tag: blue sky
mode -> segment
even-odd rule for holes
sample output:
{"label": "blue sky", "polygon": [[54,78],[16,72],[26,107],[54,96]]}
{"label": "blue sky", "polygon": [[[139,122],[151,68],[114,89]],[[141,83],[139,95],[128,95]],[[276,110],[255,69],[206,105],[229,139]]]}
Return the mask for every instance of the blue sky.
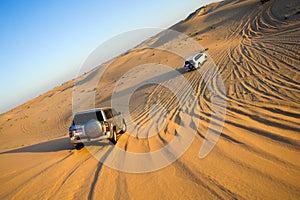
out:
{"label": "blue sky", "polygon": [[0,0],[0,62],[1,84],[0,113],[4,112],[29,100],[75,77],[84,61],[93,50],[102,43],[118,34],[136,29],[151,27],[160,28],[166,28],[174,24],[183,19],[198,8],[215,0],[204,1],[194,0],[157,0],[148,1],[138,0],[89,0],[85,1],[81,0]]}

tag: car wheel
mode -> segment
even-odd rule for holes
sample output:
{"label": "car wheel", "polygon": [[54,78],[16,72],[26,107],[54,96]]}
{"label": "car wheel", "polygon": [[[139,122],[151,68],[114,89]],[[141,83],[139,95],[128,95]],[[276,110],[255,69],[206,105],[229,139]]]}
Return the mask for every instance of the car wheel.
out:
{"label": "car wheel", "polygon": [[110,140],[113,144],[116,144],[118,139],[117,134],[115,128],[113,130],[113,137],[108,139]]}
{"label": "car wheel", "polygon": [[72,145],[74,146],[76,150],[81,150],[84,146],[84,144],[82,143],[77,143]]}
{"label": "car wheel", "polygon": [[121,132],[122,134],[126,132],[127,128],[127,126],[124,120],[123,120]]}

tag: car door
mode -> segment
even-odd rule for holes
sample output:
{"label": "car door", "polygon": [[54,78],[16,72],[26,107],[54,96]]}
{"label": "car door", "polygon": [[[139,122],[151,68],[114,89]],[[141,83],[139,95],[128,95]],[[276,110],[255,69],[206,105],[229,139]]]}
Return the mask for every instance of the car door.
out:
{"label": "car door", "polygon": [[202,64],[201,61],[202,54],[197,54],[195,57],[195,66],[196,68],[200,67],[199,63]]}
{"label": "car door", "polygon": [[120,123],[117,114],[114,109],[109,109],[111,108],[103,110],[106,116],[106,120],[113,126],[111,127],[115,126],[116,127],[116,131],[119,132],[120,130],[120,126],[121,128]]}
{"label": "car door", "polygon": [[198,60],[201,65],[202,65],[204,61],[204,58],[203,53],[199,58],[199,60]]}
{"label": "car door", "polygon": [[115,110],[116,109],[111,109],[114,120],[117,127],[117,130],[120,131],[122,127],[122,115]]}

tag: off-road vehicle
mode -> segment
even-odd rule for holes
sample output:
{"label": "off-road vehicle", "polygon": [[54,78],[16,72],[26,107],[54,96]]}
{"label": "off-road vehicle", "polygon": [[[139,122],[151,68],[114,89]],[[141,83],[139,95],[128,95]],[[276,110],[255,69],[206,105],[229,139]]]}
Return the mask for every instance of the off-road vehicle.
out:
{"label": "off-road vehicle", "polygon": [[188,58],[185,62],[185,63],[184,67],[186,71],[188,71],[200,68],[207,60],[207,55],[204,53],[200,53],[196,54]]}
{"label": "off-road vehicle", "polygon": [[69,134],[70,140],[74,147],[78,150],[84,147],[84,143],[106,139],[108,139],[114,144],[118,142],[119,134],[126,133],[126,126],[125,121],[122,117],[121,113],[115,111],[113,108],[106,107],[104,108],[98,108],[91,110],[82,111],[75,114],[73,119],[69,128]]}

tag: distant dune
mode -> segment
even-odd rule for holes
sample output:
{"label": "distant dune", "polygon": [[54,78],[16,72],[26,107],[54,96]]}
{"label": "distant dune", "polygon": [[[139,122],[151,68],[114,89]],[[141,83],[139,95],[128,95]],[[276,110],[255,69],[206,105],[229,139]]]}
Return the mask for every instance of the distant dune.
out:
{"label": "distant dune", "polygon": [[[227,0],[202,7],[171,28],[192,38],[204,47],[213,60],[223,80],[226,93],[222,93],[214,79],[206,81],[194,71],[186,73],[182,70],[184,59],[158,49],[142,49],[141,47],[151,45],[157,47],[165,45],[174,45],[182,50],[188,49],[177,37],[161,41],[167,32],[160,33],[128,52],[112,60],[106,76],[94,89],[93,85],[99,76],[99,67],[44,94],[0,115],[1,154],[0,179],[0,199],[119,199],[298,199],[300,195],[300,41],[300,2],[296,0],[271,0],[263,4],[256,0]],[[127,173],[115,170],[99,163],[86,148],[76,152],[69,143],[67,136],[69,124],[72,118],[72,100],[82,103],[78,110],[94,107],[87,99],[72,99],[74,84],[83,84],[79,92],[88,94],[95,91],[96,107],[110,105],[110,98],[115,84],[128,70],[145,63],[158,63],[171,66],[189,81],[195,93],[201,109],[196,111],[200,121],[195,139],[190,147],[179,159],[167,167],[153,172],[141,174]],[[148,108],[158,102],[168,111],[166,127],[159,132],[157,136],[146,139],[131,136],[127,133],[121,136],[117,146],[125,151],[136,152],[147,152],[157,150],[176,137],[175,133],[181,126],[178,122],[181,116],[180,107],[173,93],[160,85],[150,85],[136,91],[131,101],[130,110],[135,121],[141,124],[148,124]],[[210,123],[221,124],[220,119],[211,119],[210,87],[226,102],[226,116],[223,131],[216,145],[207,157],[199,159],[199,148],[203,142]],[[208,63],[203,66],[202,74],[212,73]],[[153,127],[148,131],[151,135],[157,127]],[[172,81],[172,76],[161,77]],[[131,83],[123,82],[125,87]],[[104,141],[103,146],[111,144]]]}

